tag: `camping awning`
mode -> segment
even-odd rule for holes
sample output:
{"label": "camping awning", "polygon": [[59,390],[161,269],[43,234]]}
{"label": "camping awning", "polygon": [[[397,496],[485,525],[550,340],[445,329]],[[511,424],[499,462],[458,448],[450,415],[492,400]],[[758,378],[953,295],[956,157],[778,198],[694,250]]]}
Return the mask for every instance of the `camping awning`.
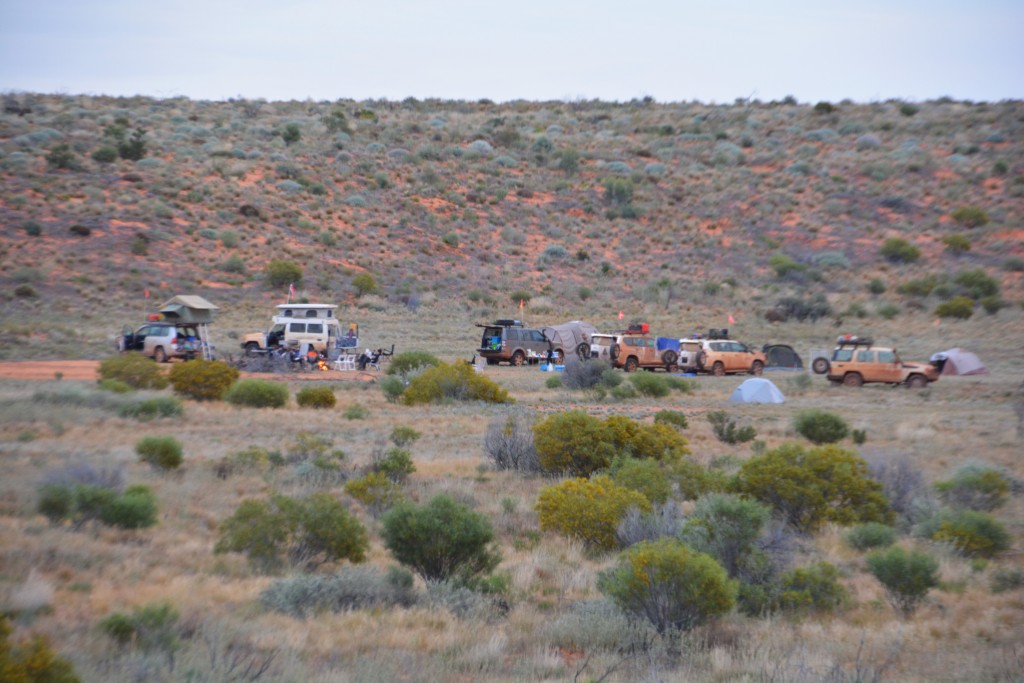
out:
{"label": "camping awning", "polygon": [[213,322],[215,311],[219,310],[217,306],[197,295],[178,295],[169,300],[161,307],[160,312],[168,322],[181,323],[191,323],[197,324]]}

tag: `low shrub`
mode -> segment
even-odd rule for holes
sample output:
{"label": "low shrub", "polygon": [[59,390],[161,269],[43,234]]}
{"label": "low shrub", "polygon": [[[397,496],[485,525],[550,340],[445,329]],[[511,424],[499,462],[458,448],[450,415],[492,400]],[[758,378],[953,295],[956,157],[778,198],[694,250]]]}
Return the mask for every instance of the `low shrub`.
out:
{"label": "low shrub", "polygon": [[214,470],[219,478],[224,479],[237,473],[252,472],[261,472],[270,468],[273,464],[274,456],[281,460],[280,454],[270,452],[262,447],[252,446],[246,449],[226,455],[214,464]]}
{"label": "low shrub", "polygon": [[562,383],[565,388],[573,391],[582,390],[589,390],[601,384],[605,371],[610,370],[611,366],[606,361],[595,360],[581,361],[573,357],[567,357],[562,375]]}
{"label": "low shrub", "polygon": [[397,354],[392,357],[387,369],[387,374],[391,376],[405,377],[416,371],[438,366],[441,362],[435,355],[422,351],[410,351]]}
{"label": "low shrub", "polygon": [[362,420],[367,418],[370,414],[369,409],[358,403],[353,403],[346,407],[342,414],[343,417],[348,420]]}
{"label": "low shrub", "polygon": [[613,462],[609,472],[615,484],[639,492],[652,504],[663,504],[668,500],[672,492],[671,480],[666,475],[658,461],[649,458],[637,459],[619,455]]}
{"label": "low shrub", "polygon": [[0,620],[0,674],[7,683],[80,683],[80,678],[75,674],[73,664],[68,660],[54,651],[46,637],[38,636],[16,642],[10,641],[13,629],[7,615],[1,615]]}
{"label": "low shrub", "polygon": [[336,397],[334,391],[329,387],[304,387],[296,393],[296,403],[301,407],[307,407],[316,409],[323,408],[333,408],[336,404]]}
{"label": "low shrub", "polygon": [[362,477],[350,480],[344,484],[344,491],[363,506],[372,517],[377,518],[403,498],[400,485],[393,481],[381,472],[370,472]]}
{"label": "low shrub", "polygon": [[556,374],[553,374],[546,378],[545,383],[545,387],[549,389],[557,389],[562,387],[562,380],[560,375]]}
{"label": "low shrub", "polygon": [[844,536],[845,542],[853,548],[860,551],[889,546],[896,541],[896,531],[890,526],[875,521],[863,524],[857,525],[849,529]]}
{"label": "low shrub", "polygon": [[259,596],[260,603],[267,609],[297,617],[304,618],[327,612],[334,613],[351,610],[378,608],[409,607],[417,603],[417,597],[413,584],[413,574],[404,569],[392,566],[384,573],[373,567],[355,566],[344,566],[337,573],[327,576],[299,575],[276,581],[266,588]]}
{"label": "low shrub", "polygon": [[120,413],[121,417],[137,419],[141,421],[146,421],[159,418],[181,417],[184,413],[183,405],[179,399],[169,396],[157,396],[121,406]]}
{"label": "low shrub", "polygon": [[128,529],[148,528],[156,524],[158,510],[156,498],[149,487],[141,485],[135,485],[127,487],[123,494],[112,499],[101,510],[99,518],[102,523],[112,526]]}
{"label": "low shrub", "polygon": [[140,353],[131,352],[120,355],[108,357],[101,362],[98,371],[101,380],[114,380],[122,382],[135,389],[164,389],[168,384],[168,379],[162,372],[159,366],[150,359]]}
{"label": "low shrub", "polygon": [[953,507],[979,511],[992,511],[1002,506],[1006,501],[1011,489],[1011,481],[997,469],[985,463],[969,462],[957,468],[950,479],[936,483],[935,487],[942,501]]}
{"label": "low shrub", "polygon": [[650,372],[641,372],[630,375],[630,380],[637,392],[641,395],[656,398],[660,398],[668,395],[671,390],[667,382],[663,376]]}
{"label": "low shrub", "polygon": [[688,420],[685,414],[679,411],[671,410],[660,410],[654,414],[654,422],[666,424],[673,426],[679,429],[686,429],[688,426]]}
{"label": "low shrub", "polygon": [[926,554],[915,551],[908,552],[899,547],[893,547],[887,550],[874,552],[867,557],[868,568],[885,589],[888,600],[903,616],[909,616],[926,596],[929,590],[938,585],[938,561]]}
{"label": "low shrub", "polygon": [[929,535],[932,540],[949,544],[960,553],[969,557],[991,558],[1009,549],[1011,541],[1011,536],[1003,524],[990,514],[969,510],[958,510],[941,514],[938,519],[925,526],[934,526],[934,531]]}
{"label": "low shrub", "polygon": [[780,609],[792,611],[809,611],[819,613],[831,613],[841,608],[849,603],[849,593],[839,581],[839,571],[835,566],[823,561],[812,565],[794,569],[784,574],[781,579],[781,592],[779,596]]}
{"label": "low shrub", "polygon": [[155,525],[157,521],[157,502],[150,489],[142,485],[130,486],[122,494],[115,489],[93,484],[48,483],[39,488],[38,510],[54,524],[69,521],[74,529],[79,529],[89,521],[98,521],[106,525],[130,529],[145,528]]}
{"label": "low shrub", "polygon": [[956,296],[951,299],[943,302],[938,305],[935,310],[935,314],[941,318],[969,319],[973,315],[975,302],[971,298],[963,296]]}
{"label": "low shrub", "polygon": [[991,578],[990,586],[993,593],[1000,593],[1018,589],[1024,586],[1024,568],[1008,566],[1004,567],[1000,567],[993,571]]}
{"label": "low shrub", "polygon": [[534,443],[531,417],[521,411],[514,410],[495,416],[489,423],[484,435],[483,448],[484,452],[494,465],[495,469],[528,472],[540,472],[540,465]]}
{"label": "low shrub", "polygon": [[980,227],[986,225],[990,220],[989,216],[985,210],[975,206],[959,207],[952,212],[951,216],[955,222],[968,228]]}
{"label": "low shrub", "polygon": [[882,257],[893,263],[911,263],[915,262],[919,259],[921,254],[920,249],[904,239],[900,238],[890,238],[885,240],[879,252]]}
{"label": "low shrub", "polygon": [[145,462],[155,469],[166,470],[176,469],[183,463],[182,446],[178,440],[170,436],[147,436],[136,443],[135,449],[140,461]]}
{"label": "low shrub", "polygon": [[756,438],[756,429],[751,425],[740,427],[736,418],[723,411],[712,411],[706,416],[711,425],[716,438],[723,443],[732,444],[746,443]]}
{"label": "low shrub", "polygon": [[135,390],[132,386],[120,380],[114,379],[103,379],[98,381],[98,387],[102,390],[112,392],[112,393],[123,394],[131,392]]}
{"label": "low shrub", "polygon": [[289,393],[287,386],[283,383],[257,379],[244,379],[233,383],[223,396],[224,400],[233,405],[241,407],[262,408],[279,408],[287,405]]}
{"label": "low shrub", "polygon": [[390,403],[396,403],[400,401],[401,397],[405,390],[406,386],[405,382],[400,377],[394,376],[387,376],[381,380],[380,385],[385,398]]}
{"label": "low shrub", "polygon": [[422,437],[422,433],[409,426],[400,425],[393,428],[389,438],[398,448],[403,448],[413,443]]}
{"label": "low shrub", "polygon": [[645,513],[650,511],[651,505],[643,494],[615,483],[609,476],[597,475],[590,479],[577,478],[544,488],[540,493],[536,505],[541,531],[554,531],[562,535],[579,541],[591,549],[604,550],[613,550],[617,544],[616,534],[618,525],[631,507],[636,507]]}
{"label": "low shrub", "polygon": [[408,450],[396,447],[387,450],[383,456],[372,464],[372,470],[382,474],[397,484],[403,483],[408,477],[416,471],[411,455]]}
{"label": "low shrub", "polygon": [[506,390],[484,375],[475,371],[473,367],[467,364],[450,365],[441,363],[436,366],[427,369],[411,380],[402,395],[401,402],[406,405],[412,405],[450,401],[481,401],[489,403],[514,403]]}
{"label": "low shrub", "polygon": [[813,443],[818,445],[837,442],[846,437],[849,432],[849,426],[843,418],[835,414],[822,410],[812,409],[802,411],[795,416],[793,424],[795,430]]}
{"label": "low shrub", "polygon": [[199,359],[183,363],[178,363],[173,365],[169,374],[169,380],[175,392],[186,397],[196,400],[220,400],[239,376],[239,370],[223,361],[214,361]]}
{"label": "low shrub", "polygon": [[165,603],[152,603],[137,607],[130,613],[113,613],[99,622],[99,629],[121,646],[134,646],[146,652],[162,651],[173,652],[178,646],[179,637],[178,628],[179,614],[173,606]]}

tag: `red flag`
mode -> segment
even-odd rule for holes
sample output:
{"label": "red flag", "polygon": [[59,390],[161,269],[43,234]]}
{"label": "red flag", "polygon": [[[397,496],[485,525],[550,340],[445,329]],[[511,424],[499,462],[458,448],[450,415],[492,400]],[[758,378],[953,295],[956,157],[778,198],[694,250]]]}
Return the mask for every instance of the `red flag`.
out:
{"label": "red flag", "polygon": [[289,299],[295,296],[294,284],[293,283],[289,285]]}
{"label": "red flag", "polygon": [[519,307],[521,311],[524,307],[524,300],[525,299],[521,298],[519,306]]}
{"label": "red flag", "polygon": [[732,314],[729,314],[728,319],[728,323],[733,324],[735,323],[735,320]]}
{"label": "red flag", "polygon": [[619,311],[618,315],[618,319],[621,320],[624,318],[624,313],[623,311]]}
{"label": "red flag", "polygon": [[150,295],[150,293],[148,289],[145,289],[144,292],[144,298],[148,299]]}

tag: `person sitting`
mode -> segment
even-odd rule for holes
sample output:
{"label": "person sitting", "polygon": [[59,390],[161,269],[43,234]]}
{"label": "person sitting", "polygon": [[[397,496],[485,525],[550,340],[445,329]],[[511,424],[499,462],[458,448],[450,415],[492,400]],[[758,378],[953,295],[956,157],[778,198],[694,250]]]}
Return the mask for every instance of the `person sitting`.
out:
{"label": "person sitting", "polygon": [[358,370],[362,371],[366,369],[367,364],[371,362],[372,356],[370,349],[365,349],[363,353],[359,355],[356,362]]}

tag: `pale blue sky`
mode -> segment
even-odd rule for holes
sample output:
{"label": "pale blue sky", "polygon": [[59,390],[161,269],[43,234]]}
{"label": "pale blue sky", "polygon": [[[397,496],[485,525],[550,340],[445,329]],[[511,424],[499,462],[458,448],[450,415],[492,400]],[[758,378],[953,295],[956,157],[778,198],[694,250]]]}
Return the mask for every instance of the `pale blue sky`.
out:
{"label": "pale blue sky", "polygon": [[896,98],[918,101],[945,96],[976,101],[1024,99],[1024,0],[703,0],[633,0],[523,0],[497,3],[484,0],[205,0],[0,0],[0,91],[222,99],[239,96],[272,100],[402,98],[567,100],[596,99],[622,101],[649,95],[661,102],[690,101],[729,103],[742,96],[769,101],[791,95],[803,102],[851,100],[865,102]]}

